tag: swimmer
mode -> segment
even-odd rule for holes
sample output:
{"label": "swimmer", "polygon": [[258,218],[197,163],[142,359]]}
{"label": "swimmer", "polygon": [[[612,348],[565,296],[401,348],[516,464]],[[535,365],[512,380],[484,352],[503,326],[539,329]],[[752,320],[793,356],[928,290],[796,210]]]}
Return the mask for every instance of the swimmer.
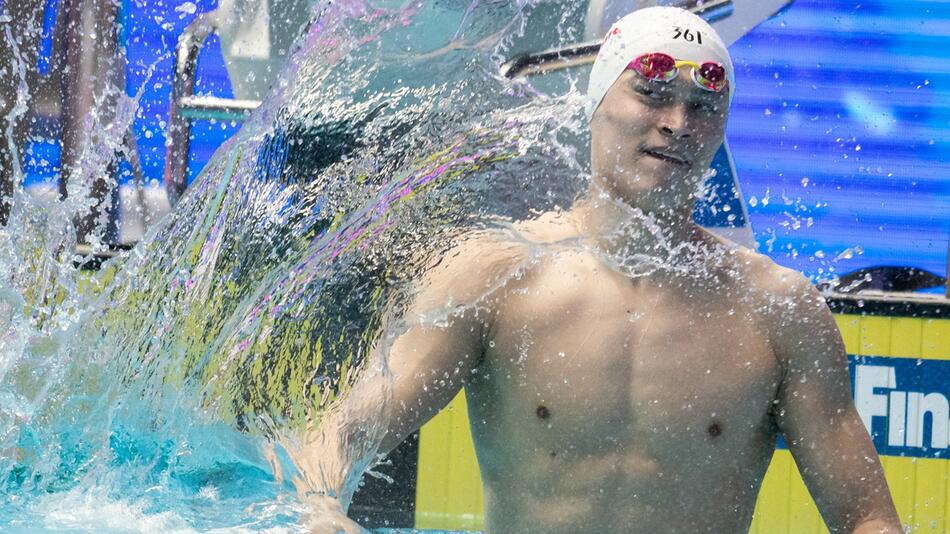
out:
{"label": "swimmer", "polygon": [[[711,25],[684,10],[657,6],[632,13],[612,26],[593,67],[588,91],[592,149],[590,190],[568,210],[518,224],[519,240],[488,234],[466,241],[429,272],[407,317],[415,317],[451,302],[470,306],[441,327],[418,324],[393,341],[389,360],[394,379],[393,421],[381,449],[388,452],[423,424],[465,387],[472,431],[483,482],[486,533],[747,533],[757,495],[780,433],[785,439],[830,532],[902,533],[877,454],[851,400],[848,367],[841,337],[825,301],[802,274],[779,266],[758,253],[715,237],[692,221],[695,194],[722,140],[735,81],[729,53]],[[315,445],[301,457],[304,472],[319,476],[330,496],[343,486],[328,448]],[[359,532],[336,501],[318,492],[313,532]],[[623,259],[633,255],[656,257],[658,269]],[[516,269],[522,276],[501,278]]]}

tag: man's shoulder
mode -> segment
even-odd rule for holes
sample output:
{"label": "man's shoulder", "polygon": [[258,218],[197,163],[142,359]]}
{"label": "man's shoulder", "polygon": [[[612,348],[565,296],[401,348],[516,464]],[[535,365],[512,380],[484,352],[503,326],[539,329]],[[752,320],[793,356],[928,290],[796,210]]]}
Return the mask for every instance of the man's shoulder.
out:
{"label": "man's shoulder", "polygon": [[[798,346],[804,336],[814,336],[818,329],[823,329],[833,323],[824,297],[808,278],[798,271],[775,263],[771,258],[746,248],[742,253],[749,271],[749,293],[752,297],[760,323],[768,334],[773,345],[781,351],[783,359],[793,357],[798,351],[781,349]],[[806,353],[800,357],[809,357]]]}
{"label": "man's shoulder", "polygon": [[511,288],[512,281],[516,279],[519,287],[529,283],[542,273],[575,273],[579,270],[595,271],[597,266],[589,254],[583,253],[576,243],[577,231],[569,219],[557,213],[546,213],[536,218],[515,222],[497,221],[489,227],[467,232],[457,238],[451,247],[430,266],[424,278],[428,284],[442,288],[437,293],[440,298],[450,293],[458,299],[469,300],[483,297],[489,292],[506,287]]}
{"label": "man's shoulder", "polygon": [[444,263],[447,267],[475,274],[479,272],[490,272],[499,268],[503,269],[529,260],[541,250],[548,250],[560,243],[568,242],[577,237],[577,230],[569,218],[559,212],[546,212],[535,218],[515,222],[503,221],[496,221],[491,226],[467,232],[459,237],[440,263]]}
{"label": "man's shoulder", "polygon": [[560,210],[541,213],[536,217],[520,221],[511,226],[518,235],[532,243],[549,245],[577,238],[579,234],[575,221],[569,212]]}
{"label": "man's shoulder", "polygon": [[829,312],[823,295],[812,283],[810,279],[797,270],[780,265],[768,256],[746,247],[737,246],[732,251],[731,258],[732,268],[738,275],[735,279],[741,286],[740,299],[747,304],[759,323],[771,337],[782,336],[788,329],[789,325],[800,323],[813,324]]}
{"label": "man's shoulder", "polygon": [[732,252],[734,264],[741,272],[749,290],[769,300],[788,298],[799,298],[811,293],[813,288],[808,278],[798,271],[778,264],[771,258],[766,255],[752,249],[739,245],[734,245]]}
{"label": "man's shoulder", "polygon": [[471,230],[457,236],[449,248],[434,258],[418,281],[417,306],[432,307],[474,304],[488,295],[516,274],[529,257],[530,248],[499,228]]}
{"label": "man's shoulder", "polygon": [[506,268],[524,261],[529,253],[529,244],[516,238],[513,234],[502,228],[484,228],[466,232],[456,237],[450,247],[436,259],[430,270],[431,274],[436,276],[465,277],[477,276],[479,274],[488,274],[500,268]]}

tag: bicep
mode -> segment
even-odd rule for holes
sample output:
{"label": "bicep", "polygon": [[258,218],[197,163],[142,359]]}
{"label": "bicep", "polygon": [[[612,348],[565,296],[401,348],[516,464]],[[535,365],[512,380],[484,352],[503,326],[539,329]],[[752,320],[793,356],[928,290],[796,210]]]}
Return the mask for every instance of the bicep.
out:
{"label": "bicep", "polygon": [[480,326],[463,315],[448,320],[446,325],[417,325],[395,340],[390,350],[388,363],[392,378],[393,406],[389,432],[383,442],[383,450],[388,451],[417,429],[451,401],[464,385],[481,356]]}
{"label": "bicep", "polygon": [[409,326],[406,331],[397,337],[388,351],[388,361],[393,380],[393,407],[390,431],[383,444],[384,450],[388,450],[432,417],[458,393],[481,358],[483,350],[482,341],[494,312],[486,302],[492,294],[503,286],[521,257],[517,250],[484,238],[472,240],[449,252],[419,283],[411,305],[404,317]]}

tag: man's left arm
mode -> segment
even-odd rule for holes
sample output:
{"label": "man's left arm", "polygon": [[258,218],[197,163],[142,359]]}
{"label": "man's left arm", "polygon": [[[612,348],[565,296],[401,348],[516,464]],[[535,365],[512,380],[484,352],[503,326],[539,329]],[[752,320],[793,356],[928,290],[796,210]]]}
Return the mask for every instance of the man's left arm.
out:
{"label": "man's left arm", "polygon": [[776,355],[783,364],[783,380],[779,387],[774,414],[802,476],[830,531],[866,534],[903,532],[875,448],[853,404],[846,353],[835,321],[822,296],[807,279],[795,273],[786,295],[789,301],[775,304],[783,309],[770,320],[771,338]]}

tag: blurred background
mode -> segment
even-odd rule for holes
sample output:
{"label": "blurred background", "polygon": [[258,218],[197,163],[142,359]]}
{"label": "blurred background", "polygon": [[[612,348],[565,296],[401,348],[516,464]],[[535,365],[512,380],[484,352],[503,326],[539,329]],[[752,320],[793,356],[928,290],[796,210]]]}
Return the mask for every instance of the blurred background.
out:
{"label": "blurred background", "polygon": [[[913,0],[830,1],[798,0],[783,12],[750,32],[730,48],[737,68],[738,88],[727,133],[758,248],[778,262],[816,278],[882,265],[913,267],[944,277],[947,273],[950,226],[950,144],[945,133],[950,125],[950,57],[945,52],[950,26],[950,2]],[[122,0],[120,11],[120,43],[127,57],[126,93],[142,95],[133,126],[146,185],[162,186],[175,43],[184,29],[199,15],[218,8],[217,0],[179,1]],[[59,176],[61,149],[56,127],[40,110],[24,160],[27,187],[54,188]],[[188,182],[196,176],[219,145],[235,133],[241,124],[227,120],[198,120],[193,123],[187,170]],[[221,53],[220,39],[212,33],[199,55],[194,93],[232,98],[234,94]],[[58,0],[45,0],[38,70],[41,76],[49,73]],[[120,180],[128,185],[133,177],[129,162],[120,165]],[[934,286],[924,291],[941,292],[945,289]]]}

